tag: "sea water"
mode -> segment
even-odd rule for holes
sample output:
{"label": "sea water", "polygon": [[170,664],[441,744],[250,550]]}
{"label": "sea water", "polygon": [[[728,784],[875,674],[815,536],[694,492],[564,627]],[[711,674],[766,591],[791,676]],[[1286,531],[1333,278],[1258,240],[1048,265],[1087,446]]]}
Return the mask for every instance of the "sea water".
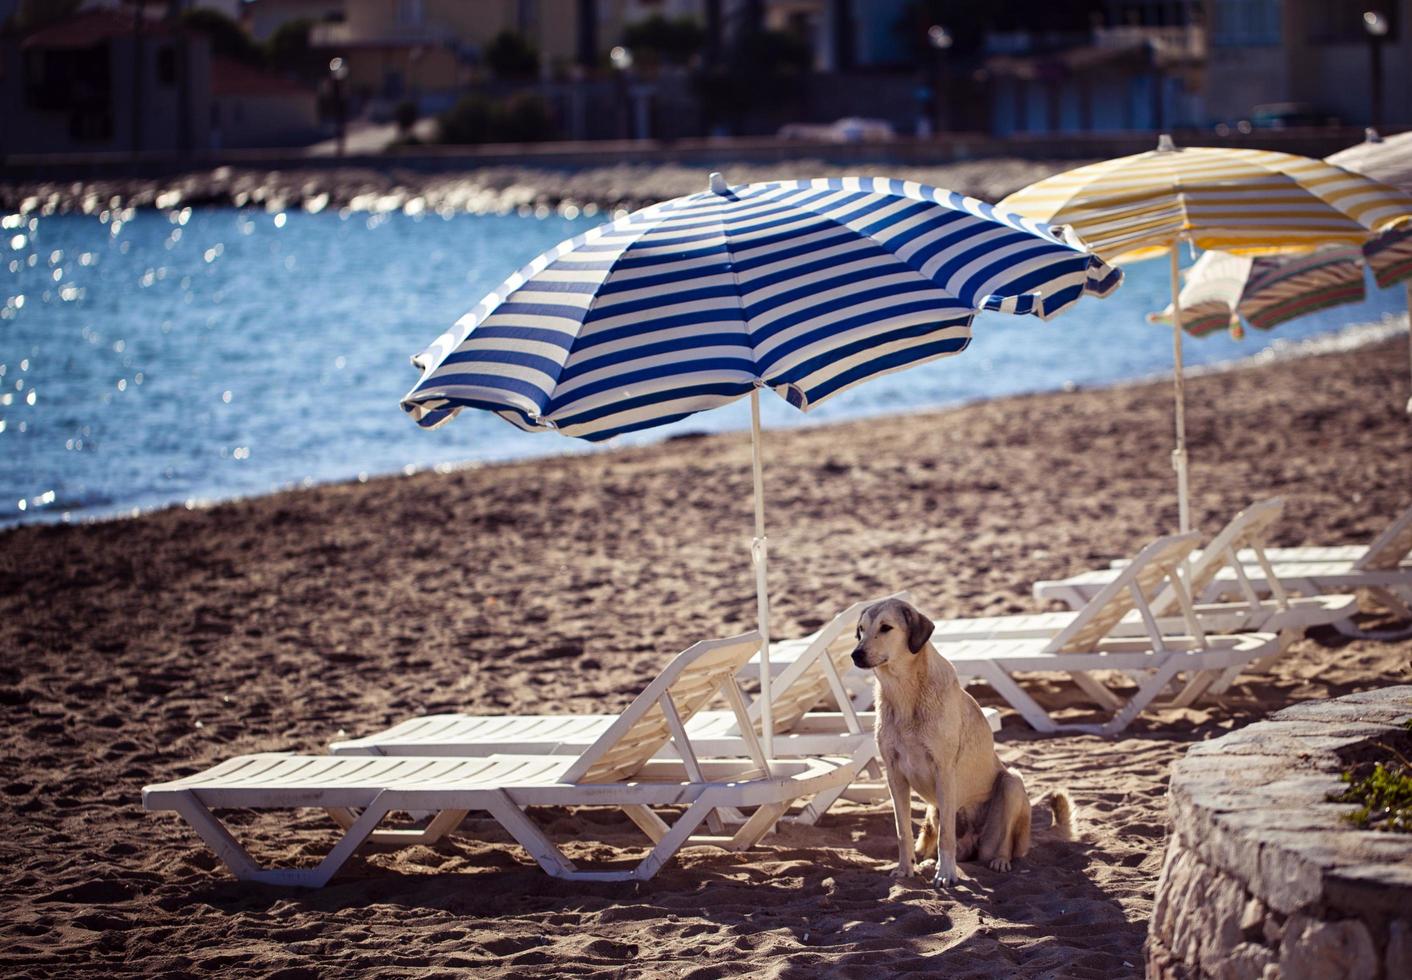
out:
{"label": "sea water", "polygon": [[[553,244],[593,227],[591,218],[290,212],[220,209],[167,211],[114,211],[96,215],[0,215],[0,525],[47,519],[81,519],[267,492],[278,488],[473,461],[503,460],[591,449],[587,444],[551,433],[525,433],[484,412],[468,411],[437,431],[420,430],[397,406],[418,375],[407,361],[510,273]],[[1087,299],[1053,322],[985,313],[976,320],[972,345],[964,354],[872,380],[803,415],[771,395],[764,398],[764,423],[780,427],[915,410],[989,397],[1146,377],[1171,370],[1171,332],[1144,319],[1169,300],[1166,261],[1130,265],[1125,285],[1107,300]],[[1374,294],[1361,306],[1326,311],[1237,342],[1223,334],[1185,343],[1187,364],[1200,365],[1250,356],[1278,337],[1295,341],[1403,311],[1406,302],[1399,288]],[[642,443],[674,434],[748,427],[748,407],[743,401],[626,439]]]}

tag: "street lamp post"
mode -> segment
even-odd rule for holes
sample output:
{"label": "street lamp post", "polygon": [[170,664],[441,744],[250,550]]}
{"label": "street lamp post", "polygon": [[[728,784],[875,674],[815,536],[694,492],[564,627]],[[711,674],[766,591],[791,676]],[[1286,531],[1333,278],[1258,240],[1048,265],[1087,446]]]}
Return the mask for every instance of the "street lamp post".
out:
{"label": "street lamp post", "polygon": [[612,48],[609,56],[615,75],[617,93],[619,122],[618,129],[621,138],[630,139],[633,135],[632,131],[631,108],[629,101],[629,86],[628,75],[634,63],[632,52],[626,47],[620,45]]}
{"label": "street lamp post", "polygon": [[1370,10],[1363,13],[1363,23],[1369,39],[1370,50],[1371,92],[1371,125],[1376,128],[1383,124],[1383,94],[1382,43],[1389,30],[1389,21],[1381,11]]}
{"label": "street lamp post", "polygon": [[929,48],[932,53],[931,63],[932,71],[933,117],[934,133],[941,134],[946,128],[945,107],[946,100],[944,62],[945,52],[951,48],[955,40],[945,26],[933,25],[928,29],[927,36]]}
{"label": "street lamp post", "polygon": [[349,69],[343,57],[335,57],[330,60],[328,68],[332,87],[336,129],[336,155],[341,158],[345,155],[345,116],[346,112],[343,85],[349,74]]}

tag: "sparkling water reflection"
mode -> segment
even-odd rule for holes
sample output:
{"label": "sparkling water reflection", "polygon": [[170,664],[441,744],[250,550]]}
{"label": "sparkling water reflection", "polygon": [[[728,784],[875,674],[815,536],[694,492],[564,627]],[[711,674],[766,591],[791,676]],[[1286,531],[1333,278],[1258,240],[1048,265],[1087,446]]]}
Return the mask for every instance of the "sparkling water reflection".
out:
{"label": "sparkling water reflection", "polygon": [[[90,216],[0,215],[0,522],[95,516],[165,504],[254,494],[289,485],[397,472],[467,460],[494,460],[589,449],[585,444],[551,435],[525,434],[485,413],[465,413],[451,425],[430,433],[418,429],[398,410],[397,399],[417,377],[407,360],[511,271],[557,241],[591,227],[598,218],[410,214],[289,213],[183,208],[164,212],[117,209]],[[1166,302],[1166,263],[1133,265],[1125,287],[1107,301],[1088,301],[1053,323],[994,315],[980,317],[971,350],[951,359],[875,380],[802,416],[776,398],[765,399],[766,425],[784,426],[932,406],[1004,394],[1107,382],[1159,373],[1171,367],[1167,332],[1144,324],[1142,315]],[[1402,291],[1379,294],[1362,307],[1333,310],[1281,328],[1277,335],[1294,340],[1401,310]],[[635,438],[645,442],[673,432],[733,429],[748,426],[748,409],[742,402]],[[1221,337],[1188,343],[1191,363],[1208,363],[1253,354],[1272,339],[1254,332],[1241,344]]]}

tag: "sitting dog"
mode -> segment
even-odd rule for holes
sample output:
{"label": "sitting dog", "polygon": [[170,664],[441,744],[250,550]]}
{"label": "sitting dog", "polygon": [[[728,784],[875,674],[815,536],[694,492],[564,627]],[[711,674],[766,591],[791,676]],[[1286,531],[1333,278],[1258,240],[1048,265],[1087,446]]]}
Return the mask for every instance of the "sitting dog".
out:
{"label": "sitting dog", "polygon": [[[865,609],[859,619],[857,645],[851,656],[856,666],[873,669],[876,678],[877,740],[893,802],[899,845],[899,861],[892,877],[907,877],[914,873],[913,835],[910,794],[913,789],[929,804],[915,860],[921,862],[935,849],[936,861],[933,883],[938,889],[956,883],[958,860],[980,860],[996,870],[1009,871],[1012,861],[1026,856],[1031,843],[1031,806],[1019,774],[1003,765],[996,754],[991,730],[978,703],[962,688],[955,670],[929,642],[935,624],[906,602],[890,598]],[[1058,837],[1072,837],[1072,808],[1068,795],[1060,791],[1047,796]]]}

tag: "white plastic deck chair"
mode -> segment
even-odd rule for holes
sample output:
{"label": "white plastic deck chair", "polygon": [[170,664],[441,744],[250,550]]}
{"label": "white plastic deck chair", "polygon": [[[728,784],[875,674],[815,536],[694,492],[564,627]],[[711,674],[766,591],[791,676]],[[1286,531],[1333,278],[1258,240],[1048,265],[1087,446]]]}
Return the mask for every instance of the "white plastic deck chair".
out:
{"label": "white plastic deck chair", "polygon": [[[1399,514],[1367,545],[1271,547],[1265,549],[1266,556],[1272,563],[1350,563],[1356,568],[1375,567],[1384,569],[1398,567],[1412,568],[1412,505]],[[1243,561],[1254,562],[1254,556],[1250,552],[1241,552]]]}
{"label": "white plastic deck chair", "polygon": [[[182,815],[238,878],[280,885],[322,887],[365,841],[403,845],[432,842],[457,828],[471,811],[486,811],[522,845],[548,874],[565,879],[600,881],[648,880],[688,841],[717,844],[733,851],[749,848],[773,827],[792,803],[847,784],[855,774],[844,764],[812,759],[766,761],[753,731],[735,674],[759,647],[758,633],[698,643],[676,657],[580,757],[527,755],[463,758],[254,755],[232,759],[202,773],[143,789],[143,805],[151,811],[174,811]],[[343,837],[317,867],[310,869],[262,869],[211,811],[223,808],[282,809],[323,808],[346,830]],[[620,807],[654,844],[648,854],[631,870],[588,871],[578,868],[531,820],[524,809],[537,805]],[[701,760],[692,746],[684,725],[722,690],[737,713],[749,750],[749,760]],[[758,808],[731,838],[694,836],[703,821],[717,808]],[[375,829],[391,811],[436,811],[428,827],[412,831]],[[670,827],[652,807],[687,807]],[[669,740],[677,744],[680,760],[652,759]]]}
{"label": "white plastic deck chair", "polygon": [[[1273,581],[1305,594],[1337,590],[1348,591],[1359,590],[1387,610],[1404,619],[1412,619],[1412,511],[1411,507],[1403,512],[1356,557],[1351,557],[1357,546],[1347,549],[1296,548],[1279,550],[1281,557],[1271,559],[1259,568],[1263,574],[1251,575],[1256,588],[1271,589]],[[1350,618],[1334,624],[1345,635],[1379,639],[1404,637],[1408,631],[1363,631],[1353,626]],[[1336,559],[1332,554],[1346,550],[1350,557]],[[1217,585],[1223,584],[1224,572]]]}
{"label": "white plastic deck chair", "polygon": [[[841,673],[851,668],[852,633],[862,609],[878,599],[854,604],[836,616],[776,672],[772,688],[775,755],[780,758],[843,756],[860,769],[875,768],[874,713],[857,711],[842,683]],[[329,751],[336,755],[480,756],[494,754],[581,755],[617,717],[601,714],[515,715],[482,716],[457,713],[414,718],[372,735],[333,743]],[[696,753],[714,758],[746,756],[749,748],[733,710],[701,710],[685,726]],[[819,794],[796,818],[800,823],[813,824],[843,794],[855,799],[881,798],[886,792],[879,773],[876,781]],[[758,730],[761,708],[757,699],[748,706],[750,718]],[[994,732],[1000,728],[999,712],[985,708],[986,717]],[[677,755],[670,742],[661,750],[663,758]],[[816,710],[830,703],[835,710]],[[836,641],[841,636],[848,641],[843,647]],[[758,672],[758,655],[751,663]]]}
{"label": "white plastic deck chair", "polygon": [[[1365,634],[1353,627],[1350,618],[1357,608],[1356,591],[1362,589],[1393,613],[1412,619],[1412,563],[1407,558],[1412,549],[1412,508],[1402,514],[1356,558],[1282,561],[1273,558],[1277,554],[1316,553],[1324,549],[1269,549],[1263,545],[1263,532],[1274,519],[1251,516],[1245,529],[1237,528],[1248,515],[1258,515],[1273,503],[1266,500],[1239,513],[1202,553],[1193,567],[1191,594],[1204,606],[1238,595],[1244,598],[1249,620],[1254,624],[1261,609],[1272,610],[1272,617],[1258,628],[1285,630],[1301,629],[1328,623],[1349,635],[1379,637],[1383,634]],[[1077,608],[1114,574],[1114,568],[1093,570],[1063,580],[1035,583],[1034,592],[1037,599],[1056,599]],[[1240,603],[1227,607],[1240,616]]]}
{"label": "white plastic deck chair", "polygon": [[[1141,550],[1130,565],[1117,571],[1063,629],[1049,638],[1004,637],[943,642],[937,647],[964,680],[981,680],[989,684],[1037,731],[1077,730],[1113,734],[1123,729],[1183,674],[1212,683],[1221,671],[1267,655],[1279,645],[1275,634],[1254,632],[1209,637],[1200,625],[1179,573],[1200,536],[1190,532],[1158,539]],[[1081,689],[1111,717],[1101,725],[1060,725],[1024,691],[1013,675],[1022,672],[1058,672],[1070,674]],[[1186,629],[1182,635],[1164,634],[1150,605],[1164,587],[1173,591]],[[1138,690],[1124,701],[1091,674],[1101,669],[1140,675]],[[1135,609],[1146,631],[1141,637],[1115,635],[1114,629]],[[1189,684],[1183,695],[1194,699],[1205,689],[1201,684]]]}
{"label": "white plastic deck chair", "polygon": [[[1347,617],[1356,607],[1356,596],[1340,595],[1293,598],[1278,587],[1270,599],[1261,598],[1247,580],[1241,580],[1241,601],[1195,603],[1194,610],[1204,632],[1215,633],[1259,631],[1285,633],[1291,638],[1311,626],[1330,624]],[[1283,501],[1276,498],[1255,504],[1240,513],[1188,564],[1189,592],[1200,595],[1223,565],[1239,566],[1234,550],[1247,543],[1258,551],[1266,531],[1282,513]],[[1078,613],[1074,611],[1050,612],[938,621],[932,641],[937,644],[959,640],[1010,637],[1049,637],[1067,627]],[[1163,634],[1184,633],[1187,629],[1174,591],[1166,587],[1150,604]],[[1111,569],[1104,569],[1101,581],[1067,589],[1065,595],[1080,610],[1116,575]],[[1113,635],[1142,635],[1146,628],[1135,609],[1114,627]],[[1113,568],[1127,567],[1130,561],[1115,562]]]}

